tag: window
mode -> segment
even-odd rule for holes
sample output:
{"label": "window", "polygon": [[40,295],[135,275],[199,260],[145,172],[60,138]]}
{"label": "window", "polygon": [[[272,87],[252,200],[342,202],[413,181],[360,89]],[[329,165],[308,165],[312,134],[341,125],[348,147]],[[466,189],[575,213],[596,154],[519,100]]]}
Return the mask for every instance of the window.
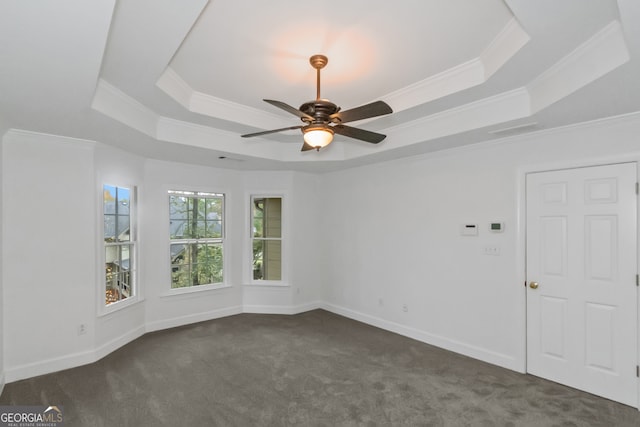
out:
{"label": "window", "polygon": [[132,219],[133,205],[135,192],[128,188],[104,185],[103,190],[104,252],[105,260],[105,305],[113,304],[131,297],[135,295],[135,232]]}
{"label": "window", "polygon": [[170,288],[182,288],[210,284],[218,284],[223,283],[224,208],[224,194],[182,191],[169,191],[170,241],[171,273],[172,280]]}
{"label": "window", "polygon": [[268,280],[277,281],[282,280],[282,197],[261,197],[255,196],[251,198],[252,250],[252,258],[253,280]]}

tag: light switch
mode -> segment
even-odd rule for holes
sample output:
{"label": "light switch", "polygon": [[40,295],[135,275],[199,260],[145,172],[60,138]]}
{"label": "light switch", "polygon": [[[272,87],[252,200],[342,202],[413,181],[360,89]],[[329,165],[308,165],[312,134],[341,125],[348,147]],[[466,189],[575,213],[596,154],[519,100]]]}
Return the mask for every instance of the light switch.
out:
{"label": "light switch", "polygon": [[486,255],[500,256],[500,247],[496,246],[486,246],[484,249],[485,256]]}
{"label": "light switch", "polygon": [[477,236],[478,234],[478,225],[476,224],[463,224],[461,227],[461,235],[466,236]]}

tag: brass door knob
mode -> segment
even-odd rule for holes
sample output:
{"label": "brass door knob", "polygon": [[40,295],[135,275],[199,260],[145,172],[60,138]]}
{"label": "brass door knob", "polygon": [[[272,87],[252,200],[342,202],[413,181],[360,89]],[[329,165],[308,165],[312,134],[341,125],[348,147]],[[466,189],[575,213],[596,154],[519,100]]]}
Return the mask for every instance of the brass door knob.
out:
{"label": "brass door knob", "polygon": [[537,282],[532,282],[534,281],[530,282],[529,287],[532,289],[537,289],[539,285]]}

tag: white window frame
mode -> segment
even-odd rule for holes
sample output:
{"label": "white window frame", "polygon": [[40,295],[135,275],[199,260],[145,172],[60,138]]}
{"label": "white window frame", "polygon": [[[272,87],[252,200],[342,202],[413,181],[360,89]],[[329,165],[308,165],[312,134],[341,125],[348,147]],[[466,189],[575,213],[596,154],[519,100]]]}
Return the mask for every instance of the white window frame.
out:
{"label": "white window frame", "polygon": [[[100,254],[98,257],[100,263],[99,274],[100,292],[98,292],[99,302],[99,308],[98,315],[104,315],[117,311],[130,306],[142,300],[140,295],[139,278],[138,228],[137,219],[138,187],[134,185],[124,184],[120,183],[116,184],[104,182],[100,186],[99,216]],[[106,186],[127,189],[130,193],[129,218],[130,224],[129,241],[125,242],[105,242],[104,227],[104,191]],[[105,270],[106,260],[106,248],[109,246],[129,246],[130,260],[129,268],[130,276],[130,281],[129,285],[132,295],[126,298],[110,304],[106,304],[105,299],[106,285],[107,287]]]}
{"label": "white window frame", "polygon": [[[168,283],[168,290],[162,296],[168,296],[188,293],[205,291],[215,289],[228,288],[228,256],[226,249],[227,209],[227,196],[225,192],[218,192],[202,190],[176,190],[179,186],[173,186],[166,190],[167,200],[167,216],[170,227],[171,215],[170,211],[171,207],[170,202],[171,195],[180,195],[194,198],[201,197],[220,197],[222,200],[222,213],[221,234],[221,238],[196,238],[172,239],[170,228],[167,231],[169,268]],[[222,265],[222,282],[175,288],[173,286],[171,254],[171,246],[178,244],[192,244],[195,243],[219,243],[222,248],[222,254],[223,258]]]}
{"label": "white window frame", "polygon": [[[270,192],[253,191],[248,194],[248,205],[246,215],[246,228],[247,238],[245,262],[245,283],[251,286],[264,287],[286,287],[290,286],[288,282],[288,247],[287,243],[288,229],[287,223],[288,215],[288,195],[284,192],[278,192],[274,193]],[[253,235],[253,204],[255,198],[277,198],[281,199],[281,234],[279,239],[281,243],[281,276],[280,280],[266,280],[253,278],[253,243],[255,239]],[[267,237],[259,240],[269,240]]]}

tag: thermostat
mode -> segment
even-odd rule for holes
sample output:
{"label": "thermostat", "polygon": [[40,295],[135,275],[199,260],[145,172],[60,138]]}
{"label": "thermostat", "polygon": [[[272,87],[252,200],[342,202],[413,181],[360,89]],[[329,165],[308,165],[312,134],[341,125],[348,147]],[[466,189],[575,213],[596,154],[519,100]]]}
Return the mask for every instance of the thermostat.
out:
{"label": "thermostat", "polygon": [[491,224],[490,222],[489,230],[496,233],[503,232],[504,230],[504,222],[492,222]]}

